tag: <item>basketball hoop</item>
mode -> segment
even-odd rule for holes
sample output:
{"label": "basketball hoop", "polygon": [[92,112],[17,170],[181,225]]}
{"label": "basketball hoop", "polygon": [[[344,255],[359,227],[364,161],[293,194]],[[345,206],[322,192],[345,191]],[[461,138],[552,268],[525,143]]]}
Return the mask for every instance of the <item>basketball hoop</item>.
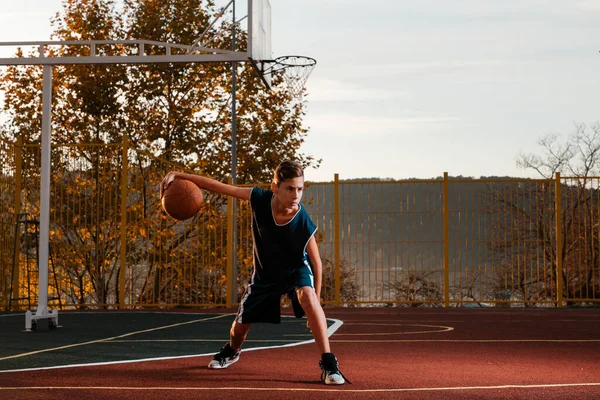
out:
{"label": "basketball hoop", "polygon": [[283,77],[291,94],[298,99],[300,99],[307,80],[316,65],[316,60],[312,58],[304,56],[283,56],[275,59],[275,64],[273,67],[273,72],[279,71],[283,71]]}
{"label": "basketball hoop", "polygon": [[251,59],[252,64],[260,77],[267,88],[271,89],[271,76],[274,74],[281,74],[292,96],[300,100],[302,96],[303,91],[306,81],[316,65],[316,60],[312,58],[304,56],[283,56],[269,61],[256,61]]}

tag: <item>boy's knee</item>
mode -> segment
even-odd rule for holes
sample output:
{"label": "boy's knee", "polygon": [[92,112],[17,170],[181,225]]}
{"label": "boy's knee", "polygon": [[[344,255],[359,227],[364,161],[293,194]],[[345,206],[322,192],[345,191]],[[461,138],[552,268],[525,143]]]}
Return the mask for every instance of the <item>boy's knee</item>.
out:
{"label": "boy's knee", "polygon": [[298,299],[303,308],[309,307],[313,307],[319,305],[319,303],[315,291],[312,287],[307,286],[301,288],[297,290]]}

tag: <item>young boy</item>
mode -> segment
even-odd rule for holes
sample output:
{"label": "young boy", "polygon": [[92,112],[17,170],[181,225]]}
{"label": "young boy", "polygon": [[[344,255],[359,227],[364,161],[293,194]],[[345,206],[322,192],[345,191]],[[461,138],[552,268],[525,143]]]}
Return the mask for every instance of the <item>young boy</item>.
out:
{"label": "young boy", "polygon": [[230,330],[230,341],[214,357],[207,367],[214,369],[223,369],[238,361],[242,345],[253,323],[280,323],[280,297],[285,294],[291,298],[295,316],[300,318],[305,314],[321,355],[320,366],[322,371],[321,380],[327,385],[342,385],[347,380],[339,370],[337,360],[331,352],[327,332],[327,324],[324,312],[320,304],[320,295],[322,279],[322,265],[316,240],[314,236],[317,228],[300,203],[304,187],[304,176],[302,167],[294,161],[283,161],[276,168],[270,191],[259,188],[241,188],[201,176],[176,172],[169,172],[160,184],[160,196],[174,179],[187,179],[202,189],[250,201],[253,215],[252,222],[254,245],[254,267],[251,280],[241,301],[237,315]]}

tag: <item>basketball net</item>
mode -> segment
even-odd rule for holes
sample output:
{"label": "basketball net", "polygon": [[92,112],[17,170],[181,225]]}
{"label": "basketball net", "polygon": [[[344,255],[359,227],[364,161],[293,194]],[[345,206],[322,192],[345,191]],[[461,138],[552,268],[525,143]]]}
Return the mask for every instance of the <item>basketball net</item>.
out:
{"label": "basketball net", "polygon": [[275,64],[273,67],[273,72],[277,72],[281,71],[285,82],[291,95],[299,100],[302,98],[303,91],[307,80],[316,65],[316,60],[312,58],[304,56],[283,56],[275,59]]}

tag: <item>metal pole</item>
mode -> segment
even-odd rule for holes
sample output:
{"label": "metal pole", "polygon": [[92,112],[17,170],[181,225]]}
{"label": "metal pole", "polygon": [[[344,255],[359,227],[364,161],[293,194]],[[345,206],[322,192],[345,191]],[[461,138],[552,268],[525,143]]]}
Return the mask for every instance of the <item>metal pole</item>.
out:
{"label": "metal pole", "polygon": [[[18,233],[18,229],[21,217],[21,198],[22,176],[22,155],[23,139],[20,135],[17,140],[17,145],[15,148],[15,153],[14,157],[15,163],[15,186],[14,207],[16,219],[15,220],[15,242],[13,258],[13,266],[11,283],[12,285],[11,292],[11,299],[18,299],[20,296],[19,290],[20,272],[18,260],[19,256],[17,250],[20,246],[20,239]],[[10,310],[11,302],[9,298],[8,310]]]}
{"label": "metal pole", "polygon": [[[204,45],[200,43],[200,42],[209,31],[216,22],[222,17],[226,10],[229,6],[230,5],[236,1],[232,0],[227,4],[227,5],[223,7],[220,11],[215,17],[213,21],[205,30],[198,39],[195,40],[188,50],[187,54],[190,54],[199,43],[202,47]],[[234,6],[232,7],[235,7],[235,3]],[[234,20],[235,22],[235,17]]]}
{"label": "metal pole", "polygon": [[444,172],[443,191],[443,243],[444,265],[444,307],[448,308],[450,305],[450,295],[449,288],[450,284],[449,273],[450,268],[449,249],[449,181],[448,172]]}
{"label": "metal pole", "polygon": [[555,173],[555,197],[556,241],[556,297],[556,308],[563,308],[563,239],[562,209],[561,178],[560,171]]}
{"label": "metal pole", "polygon": [[334,250],[335,284],[335,306],[338,307],[341,305],[341,297],[340,262],[340,218],[339,195],[339,174],[335,172],[334,177]]}
{"label": "metal pole", "polygon": [[[232,256],[234,253],[234,246],[232,241],[235,237],[230,233],[233,232],[233,205],[236,200],[232,197],[228,197],[227,200],[228,211],[227,212],[227,227],[229,234],[227,238],[227,254],[229,254],[227,261],[226,272],[227,270],[227,288],[226,307],[233,307],[234,299],[235,296],[231,295],[236,291],[236,279],[233,274],[234,270],[233,264],[234,264]],[[229,179],[229,183],[231,184],[231,179]]]}
{"label": "metal pole", "polygon": [[119,308],[121,309],[125,308],[126,271],[127,269],[127,208],[128,186],[128,136],[124,134],[122,140],[121,182],[121,193],[120,232],[120,253],[119,290]]}
{"label": "metal pole", "polygon": [[[236,97],[236,91],[237,77],[236,70],[237,64],[234,60],[232,63],[232,134],[232,168],[231,172],[232,178],[232,184],[236,185],[237,181],[236,173],[237,167],[237,120],[236,110],[237,106]],[[235,11],[235,1],[233,1],[232,14],[233,12],[232,37],[232,51],[235,51],[236,45]]]}
{"label": "metal pole", "polygon": [[[231,159],[231,181],[234,186],[237,182],[237,106],[236,95],[237,75],[236,73],[237,63],[233,60],[231,69],[232,77],[232,136]],[[237,201],[233,198],[231,203],[232,209],[232,228],[230,232],[231,238],[231,251],[230,255],[231,261],[231,277],[230,290],[228,294],[228,303],[232,305],[237,302],[237,289],[236,285],[237,279],[237,261],[236,257],[237,241],[237,214],[236,209]],[[232,49],[234,52],[236,47],[235,10],[235,1],[233,1],[232,12]]]}
{"label": "metal pole", "polygon": [[38,301],[38,306],[36,316],[44,316],[48,315],[48,284],[49,228],[50,179],[51,137],[51,113],[52,91],[52,75],[53,69],[52,65],[44,65],[43,69],[42,120],[41,151],[41,173],[40,196],[40,223],[39,260]]}

